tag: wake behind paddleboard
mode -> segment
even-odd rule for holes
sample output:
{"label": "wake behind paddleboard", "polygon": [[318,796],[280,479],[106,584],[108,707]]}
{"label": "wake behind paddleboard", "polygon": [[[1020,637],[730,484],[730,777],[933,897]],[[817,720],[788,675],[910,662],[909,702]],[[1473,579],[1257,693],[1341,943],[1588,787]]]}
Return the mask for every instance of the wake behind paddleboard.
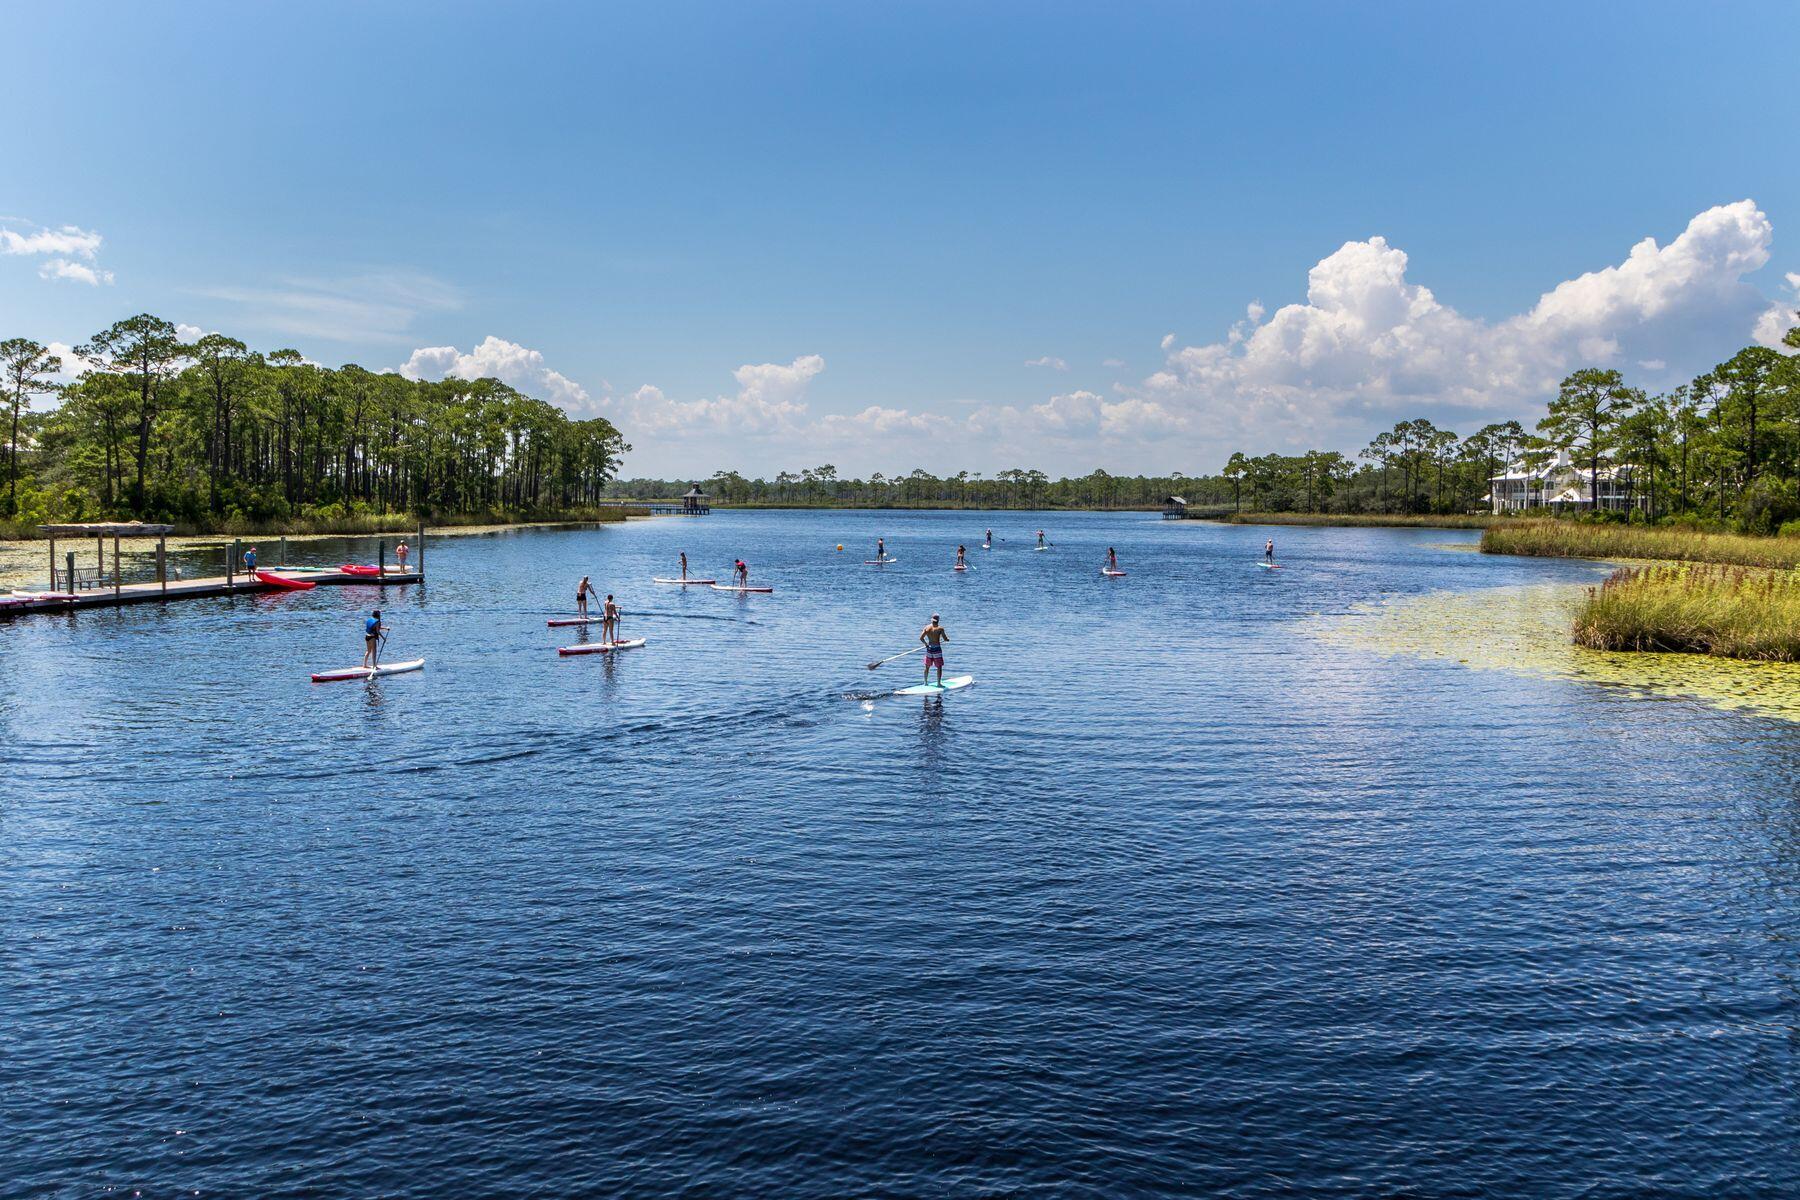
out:
{"label": "wake behind paddleboard", "polygon": [[424,659],[381,665],[373,668],[359,667],[315,673],[311,675],[312,681],[316,683],[367,679],[384,676],[421,670],[425,663]]}
{"label": "wake behind paddleboard", "polygon": [[972,675],[948,676],[940,683],[923,683],[898,689],[893,694],[897,696],[934,695],[967,687],[975,681]]}
{"label": "wake behind paddleboard", "polygon": [[653,582],[659,584],[682,586],[712,585],[716,583],[716,578],[690,578],[686,579],[658,577],[653,577]]}
{"label": "wake behind paddleboard", "polygon": [[755,593],[768,594],[773,592],[773,587],[756,586],[723,585],[714,583],[711,589],[724,592],[745,593]]}
{"label": "wake behind paddleboard", "polygon": [[558,655],[565,656],[611,653],[616,650],[623,650],[642,647],[648,643],[646,638],[561,647],[558,648]]}

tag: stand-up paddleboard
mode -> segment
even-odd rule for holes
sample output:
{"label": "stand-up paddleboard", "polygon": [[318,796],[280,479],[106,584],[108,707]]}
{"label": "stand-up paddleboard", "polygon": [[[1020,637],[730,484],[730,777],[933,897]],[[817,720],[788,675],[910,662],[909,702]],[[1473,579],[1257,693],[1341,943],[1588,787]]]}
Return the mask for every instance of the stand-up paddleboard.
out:
{"label": "stand-up paddleboard", "polygon": [[266,569],[258,568],[252,572],[258,581],[283,590],[307,590],[316,587],[316,582],[282,576]]}
{"label": "stand-up paddleboard", "polygon": [[864,565],[885,565],[897,562],[897,557],[889,557],[872,560],[864,560]]}
{"label": "stand-up paddleboard", "polygon": [[1258,563],[1261,568],[1272,570],[1284,569],[1282,565],[1269,562],[1265,560]]}
{"label": "stand-up paddleboard", "polygon": [[934,695],[967,687],[975,681],[972,675],[948,676],[940,683],[935,682],[918,684],[898,689],[893,694],[897,696]]}
{"label": "stand-up paddleboard", "polygon": [[984,549],[991,549],[991,543],[985,542],[981,544],[980,548]]}
{"label": "stand-up paddleboard", "polygon": [[614,651],[643,647],[648,641],[644,638],[560,647],[557,652],[561,656],[610,653]]}
{"label": "stand-up paddleboard", "polygon": [[970,568],[965,564],[963,565],[953,565],[953,571],[960,572],[965,572]]}
{"label": "stand-up paddleboard", "polygon": [[314,683],[360,680],[421,670],[425,663],[424,659],[380,665],[376,667],[358,667],[315,673],[310,676]]}
{"label": "stand-up paddleboard", "polygon": [[681,586],[709,586],[717,583],[715,578],[683,578],[653,577],[653,582],[659,584]]}
{"label": "stand-up paddleboard", "polygon": [[724,585],[715,583],[711,585],[713,590],[743,594],[750,593],[770,594],[774,591],[773,586],[756,586]]}
{"label": "stand-up paddleboard", "polygon": [[1046,545],[1033,546],[1034,551],[1039,552],[1047,551],[1050,547]]}
{"label": "stand-up paddleboard", "polygon": [[1101,572],[1104,576],[1111,577],[1122,577],[1128,573],[1123,570],[1118,570],[1102,567]]}
{"label": "stand-up paddleboard", "polygon": [[547,627],[562,627],[579,626],[601,622],[605,619],[600,616],[581,617],[552,619],[547,621]]}

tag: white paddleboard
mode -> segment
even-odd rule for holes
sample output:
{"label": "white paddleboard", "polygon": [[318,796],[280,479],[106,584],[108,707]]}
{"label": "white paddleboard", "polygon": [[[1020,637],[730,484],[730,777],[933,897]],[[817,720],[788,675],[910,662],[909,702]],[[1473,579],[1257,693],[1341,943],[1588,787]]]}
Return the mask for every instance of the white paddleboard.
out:
{"label": "white paddleboard", "polygon": [[1050,547],[1046,545],[1033,546],[1034,551],[1041,552],[1048,550]]}
{"label": "white paddleboard", "polygon": [[967,687],[975,681],[972,675],[946,676],[942,683],[923,683],[898,689],[892,694],[897,696],[934,695]]}
{"label": "white paddleboard", "polygon": [[712,578],[689,578],[685,579],[677,578],[653,577],[653,582],[659,584],[682,586],[707,585],[713,585],[717,581]]}
{"label": "white paddleboard", "polygon": [[952,569],[957,572],[966,572],[969,568],[965,565],[954,565]]}
{"label": "white paddleboard", "polygon": [[424,659],[408,661],[386,664],[371,668],[365,667],[358,667],[315,673],[311,677],[313,683],[358,680],[421,670],[425,663]]}
{"label": "white paddleboard", "polygon": [[766,594],[774,592],[772,586],[747,586],[712,584],[712,589],[724,592],[745,593],[761,593]]}
{"label": "white paddleboard", "polygon": [[1261,561],[1258,565],[1263,568],[1273,570],[1283,569],[1282,565],[1273,563],[1266,561]]}
{"label": "white paddleboard", "polygon": [[645,646],[648,640],[644,638],[628,640],[562,647],[558,648],[558,654],[562,656],[608,653],[618,650],[625,650]]}
{"label": "white paddleboard", "polygon": [[1101,572],[1104,576],[1113,577],[1120,577],[1124,576],[1128,573],[1123,570],[1118,570],[1102,568]]}

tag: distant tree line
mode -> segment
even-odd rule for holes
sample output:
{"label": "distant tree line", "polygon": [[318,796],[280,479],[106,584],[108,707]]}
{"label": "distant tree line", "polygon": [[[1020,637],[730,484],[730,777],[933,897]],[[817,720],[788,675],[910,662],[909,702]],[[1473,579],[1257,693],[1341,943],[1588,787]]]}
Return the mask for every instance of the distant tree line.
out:
{"label": "distant tree line", "polygon": [[731,505],[1018,508],[1158,508],[1169,495],[1180,495],[1197,504],[1230,502],[1231,487],[1222,477],[1196,478],[1177,473],[1167,476],[1118,476],[1098,469],[1084,476],[1054,479],[1039,470],[1007,469],[989,476],[965,470],[943,478],[921,469],[890,476],[877,472],[864,479],[841,476],[835,466],[829,464],[796,472],[782,471],[772,480],[747,478],[735,471],[722,471],[702,480],[625,479],[616,481],[608,489],[609,496],[631,499],[677,498],[697,481],[716,503]]}
{"label": "distant tree line", "polygon": [[[562,410],[493,379],[424,382],[349,365],[334,369],[309,362],[291,348],[261,354],[218,332],[185,341],[167,320],[146,314],[117,322],[78,347],[72,364],[24,337],[0,341],[0,416],[6,436],[0,515],[20,527],[41,521],[134,518],[179,520],[202,527],[228,520],[269,521],[366,513],[554,512],[589,505],[600,498],[628,446],[606,419],[572,420]],[[73,383],[58,383],[66,365],[81,371]],[[49,411],[33,412],[32,400],[54,400]]]}
{"label": "distant tree line", "polygon": [[[1491,479],[1513,463],[1537,474],[1563,454],[1586,476],[1589,496],[1596,494],[1601,472],[1619,466],[1628,509],[1642,519],[1669,518],[1707,520],[1764,533],[1800,520],[1800,356],[1754,345],[1666,394],[1652,395],[1628,385],[1617,370],[1585,368],[1568,375],[1531,431],[1515,420],[1491,424],[1464,438],[1425,419],[1404,420],[1359,451],[1358,463],[1335,451],[1313,451],[1298,455],[1233,453],[1222,474],[1233,506],[1264,511],[1371,513],[1457,513],[1485,507]],[[1788,331],[1784,344],[1800,351],[1799,327]],[[1538,494],[1529,502],[1541,506],[1553,498]]]}

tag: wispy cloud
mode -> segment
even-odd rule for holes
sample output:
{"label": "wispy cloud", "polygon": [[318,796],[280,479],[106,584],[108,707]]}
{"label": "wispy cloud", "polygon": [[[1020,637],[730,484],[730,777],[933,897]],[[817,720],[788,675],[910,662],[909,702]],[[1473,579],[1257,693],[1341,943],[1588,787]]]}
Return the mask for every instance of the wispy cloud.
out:
{"label": "wispy cloud", "polygon": [[297,338],[314,338],[342,342],[404,342],[411,339],[412,323],[423,314],[461,308],[463,294],[454,286],[428,274],[403,270],[374,270],[338,277],[293,277],[280,280],[273,286],[224,285],[197,289],[199,295],[238,307],[225,327],[255,329]]}
{"label": "wispy cloud", "polygon": [[1067,363],[1063,358],[1052,356],[1044,356],[1034,359],[1028,360],[1023,364],[1028,367],[1035,367],[1046,368],[1060,372],[1065,372],[1069,369]]}

